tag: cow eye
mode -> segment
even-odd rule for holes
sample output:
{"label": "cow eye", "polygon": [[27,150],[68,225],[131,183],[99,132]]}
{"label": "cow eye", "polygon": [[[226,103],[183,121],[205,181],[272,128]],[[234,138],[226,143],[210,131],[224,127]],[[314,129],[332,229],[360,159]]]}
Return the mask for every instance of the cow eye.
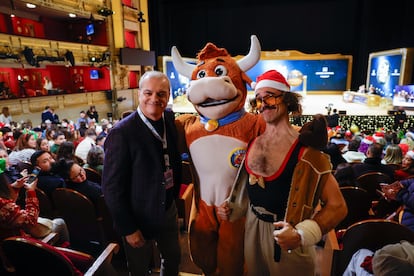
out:
{"label": "cow eye", "polygon": [[214,69],[216,75],[219,76],[223,76],[227,75],[227,71],[226,67],[225,67],[222,65],[218,65],[215,69],[215,71]]}
{"label": "cow eye", "polygon": [[206,71],[204,70],[200,70],[197,74],[197,79],[198,79],[206,77]]}

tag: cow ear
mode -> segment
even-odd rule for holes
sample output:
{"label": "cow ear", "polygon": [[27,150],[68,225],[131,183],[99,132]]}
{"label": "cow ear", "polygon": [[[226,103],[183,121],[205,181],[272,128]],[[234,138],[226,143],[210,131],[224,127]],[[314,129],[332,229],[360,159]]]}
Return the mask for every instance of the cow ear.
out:
{"label": "cow ear", "polygon": [[242,79],[245,84],[247,84],[254,89],[254,87],[252,87],[252,83],[253,83],[252,81],[245,72],[242,72]]}
{"label": "cow ear", "polygon": [[318,114],[314,116],[313,120],[304,124],[300,131],[299,140],[302,144],[321,150],[325,148],[327,144],[328,140],[327,127],[327,123],[325,118],[322,114]]}

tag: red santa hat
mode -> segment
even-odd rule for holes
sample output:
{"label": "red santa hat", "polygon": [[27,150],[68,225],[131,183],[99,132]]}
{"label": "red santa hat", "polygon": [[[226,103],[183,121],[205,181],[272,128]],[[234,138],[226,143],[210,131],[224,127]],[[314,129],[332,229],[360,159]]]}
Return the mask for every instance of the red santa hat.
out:
{"label": "red santa hat", "polygon": [[281,91],[290,92],[290,86],[287,82],[285,78],[282,74],[275,70],[270,70],[257,77],[256,82],[252,82],[252,88],[254,88],[256,92],[257,90],[258,89],[264,87],[268,87],[276,89]]}

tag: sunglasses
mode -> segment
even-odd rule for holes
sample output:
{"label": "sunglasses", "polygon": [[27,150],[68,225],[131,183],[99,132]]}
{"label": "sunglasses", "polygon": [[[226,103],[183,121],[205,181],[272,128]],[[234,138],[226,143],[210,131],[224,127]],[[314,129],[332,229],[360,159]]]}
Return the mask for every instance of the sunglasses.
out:
{"label": "sunglasses", "polygon": [[255,99],[252,103],[252,107],[254,108],[261,109],[264,103],[267,106],[275,106],[281,103],[283,99],[282,96],[284,95],[282,94],[277,95],[273,94],[269,94],[263,97],[256,97]]}

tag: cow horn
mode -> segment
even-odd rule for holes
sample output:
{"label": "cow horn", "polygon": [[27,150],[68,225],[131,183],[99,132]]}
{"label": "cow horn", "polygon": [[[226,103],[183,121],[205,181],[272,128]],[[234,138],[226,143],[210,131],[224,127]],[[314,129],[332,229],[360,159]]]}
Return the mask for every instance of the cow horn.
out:
{"label": "cow horn", "polygon": [[173,60],[173,64],[177,71],[182,75],[190,79],[191,79],[192,73],[195,67],[195,65],[192,65],[184,61],[175,45],[174,47],[173,45],[171,52],[172,60]]}
{"label": "cow horn", "polygon": [[252,68],[259,61],[261,52],[261,48],[260,43],[256,36],[252,34],[251,39],[251,45],[249,53],[246,56],[239,60],[237,62],[241,70],[245,72]]}

